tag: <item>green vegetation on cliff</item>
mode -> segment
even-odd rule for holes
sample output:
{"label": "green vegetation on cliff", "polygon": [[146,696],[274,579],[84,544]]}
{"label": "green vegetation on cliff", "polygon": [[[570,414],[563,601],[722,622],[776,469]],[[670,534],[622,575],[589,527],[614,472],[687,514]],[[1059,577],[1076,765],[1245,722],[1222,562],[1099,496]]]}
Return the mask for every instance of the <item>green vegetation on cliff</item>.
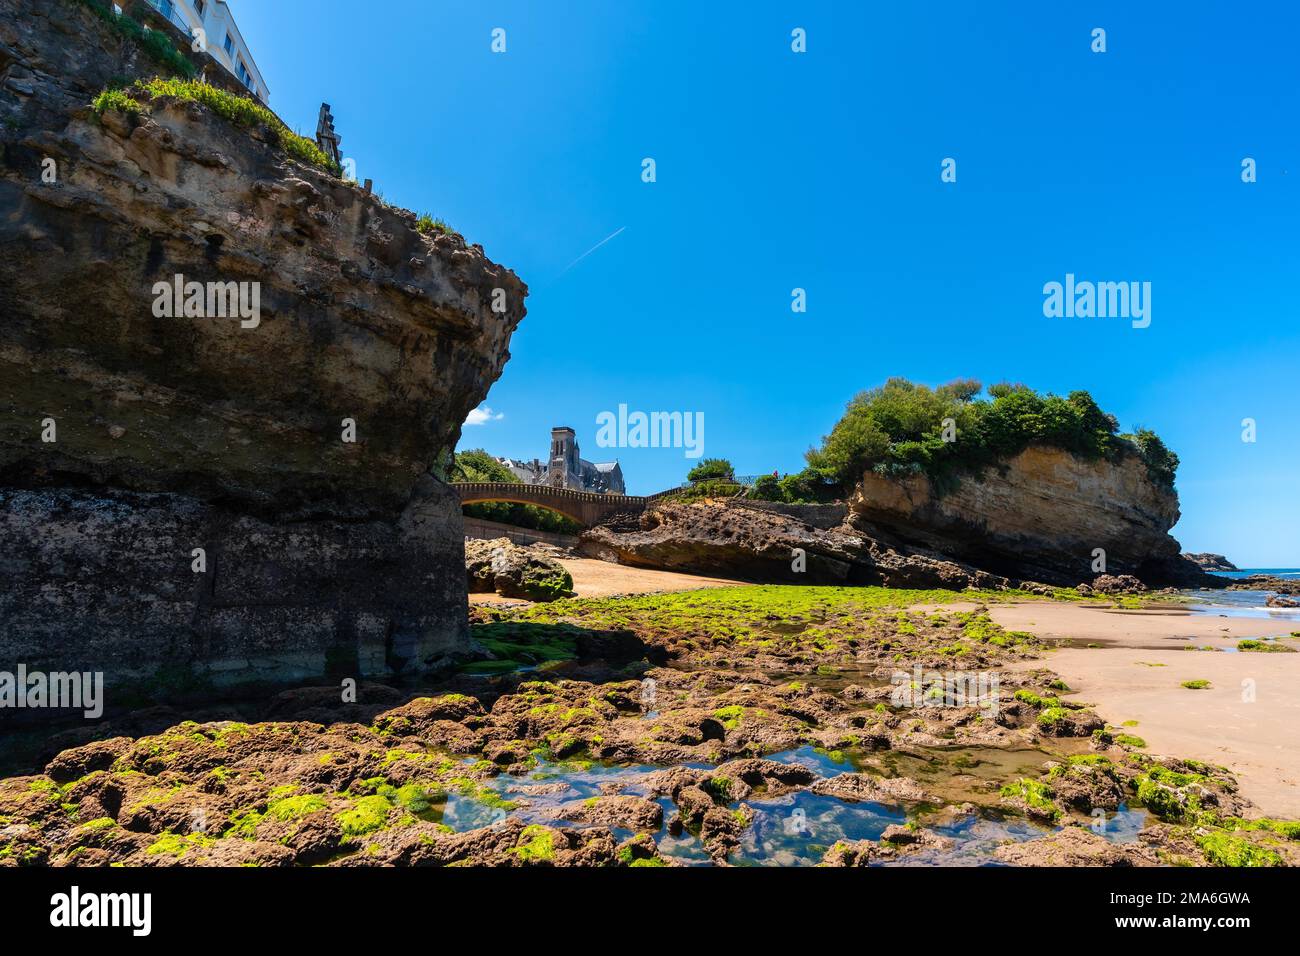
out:
{"label": "green vegetation on cliff", "polygon": [[[536,506],[506,502],[489,502],[465,505],[462,512],[467,516],[532,529],[568,534],[578,534],[582,528],[580,524],[557,513]],[[448,480],[454,482],[479,482],[514,483],[520,481],[513,473],[485,450],[475,449],[455,453],[454,462],[448,474]]]}
{"label": "green vegetation on cliff", "polygon": [[140,45],[149,56],[172,73],[187,78],[194,77],[196,69],[187,57],[176,48],[165,33],[147,28],[140,20],[139,13],[143,13],[143,2],[136,3],[120,15],[111,10],[111,4],[94,0],[76,0],[80,5],[89,9],[121,36]]}
{"label": "green vegetation on cliff", "polygon": [[687,476],[688,481],[697,482],[718,479],[735,481],[734,468],[729,460],[722,458],[705,458],[691,468]]}
{"label": "green vegetation on cliff", "polygon": [[[198,80],[157,78],[139,81],[123,90],[109,89],[100,94],[91,105],[100,116],[107,110],[120,110],[136,113],[146,110],[151,101],[164,97],[200,104],[239,127],[266,129],[272,143],[292,158],[339,175],[341,171],[320,149],[316,143],[291,131],[273,112],[251,98],[237,95]],[[133,110],[128,102],[134,102],[137,106]]]}
{"label": "green vegetation on cliff", "polygon": [[976,398],[984,388],[975,380],[959,380],[934,389],[893,377],[882,386],[861,393],[848,403],[843,417],[823,439],[821,447],[807,452],[806,480],[847,491],[869,469],[886,476],[927,475],[941,490],[952,487],[963,473],[973,473],[1011,457],[1033,444],[1051,445],[1085,459],[1118,460],[1128,454],[1140,455],[1156,485],[1172,489],[1179,459],[1149,430],[1121,436],[1117,418],[1101,410],[1087,391],[1073,391],[1066,397],[1039,394],[1025,385],[1004,383],[991,386],[985,399]]}

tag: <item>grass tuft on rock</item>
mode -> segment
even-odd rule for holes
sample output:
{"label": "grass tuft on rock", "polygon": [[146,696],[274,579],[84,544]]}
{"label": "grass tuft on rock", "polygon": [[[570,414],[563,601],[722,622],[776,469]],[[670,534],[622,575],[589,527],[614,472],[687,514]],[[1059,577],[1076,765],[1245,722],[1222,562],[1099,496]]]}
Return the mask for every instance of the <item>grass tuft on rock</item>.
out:
{"label": "grass tuft on rock", "polygon": [[292,158],[337,175],[341,174],[341,168],[325,156],[316,143],[291,131],[273,112],[252,98],[235,94],[197,80],[156,77],[120,90],[104,90],[91,105],[100,116],[108,109],[137,114],[147,111],[151,101],[165,97],[199,104],[232,123],[243,128],[262,128],[266,130],[273,145]]}
{"label": "grass tuft on rock", "polygon": [[430,214],[426,213],[419,216],[417,223],[417,230],[421,233],[427,235],[455,235],[455,231],[444,219],[432,217]]}

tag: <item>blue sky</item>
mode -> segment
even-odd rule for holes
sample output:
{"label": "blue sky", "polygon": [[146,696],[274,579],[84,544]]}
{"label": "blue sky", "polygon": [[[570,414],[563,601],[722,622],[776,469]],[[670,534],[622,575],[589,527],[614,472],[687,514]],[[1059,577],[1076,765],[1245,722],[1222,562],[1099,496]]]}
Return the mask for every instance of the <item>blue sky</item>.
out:
{"label": "blue sky", "polygon": [[[530,284],[529,313],[511,342],[512,359],[485,402],[500,418],[466,430],[461,445],[519,457],[545,456],[551,425],[574,426],[585,458],[621,460],[632,493],[649,493],[680,481],[691,464],[680,449],[598,449],[595,416],[618,407],[705,413],[705,455],[730,457],[740,473],[793,471],[855,393],[897,374],[934,385],[959,377],[1022,381],[1046,392],[1085,388],[1125,425],[1153,427],[1181,457],[1179,539],[1187,549],[1221,551],[1244,566],[1300,566],[1300,427],[1296,415],[1300,360],[1300,61],[1293,48],[1300,15],[1288,4],[979,3],[737,2],[401,2],[370,6],[327,2],[230,0],[282,118],[310,134],[320,102],[331,102],[346,153],[390,202],[443,217]],[[1070,272],[1084,280],[1152,282],[1152,325],[1139,330],[1123,319],[1045,319],[1042,286]],[[1258,183],[1241,183],[1242,158],[1258,161]],[[939,181],[944,157],[957,159],[957,183]],[[807,30],[807,53],[790,51],[792,28]],[[790,311],[793,288],[807,289],[808,312]],[[657,183],[641,182],[642,158],[656,159]],[[1241,420],[1257,420],[1258,441],[1241,442]],[[505,28],[507,52],[491,52],[491,30]],[[1107,30],[1105,54],[1090,51],[1095,26]],[[573,266],[573,261],[619,229],[619,234]]]}

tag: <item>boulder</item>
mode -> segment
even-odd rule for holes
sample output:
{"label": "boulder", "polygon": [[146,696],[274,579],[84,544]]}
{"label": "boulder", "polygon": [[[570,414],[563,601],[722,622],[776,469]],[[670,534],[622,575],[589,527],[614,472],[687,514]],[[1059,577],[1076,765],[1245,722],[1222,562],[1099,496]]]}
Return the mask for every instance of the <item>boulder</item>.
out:
{"label": "boulder", "polygon": [[1112,595],[1117,594],[1136,594],[1145,592],[1147,589],[1143,582],[1131,575],[1114,575],[1104,574],[1096,577],[1091,583],[1090,592]]}
{"label": "boulder", "polygon": [[495,593],[508,597],[537,601],[550,601],[573,595],[573,582],[570,573],[558,562],[545,553],[534,548],[517,545],[506,538],[490,540],[470,540],[465,543],[465,564],[469,593]]}

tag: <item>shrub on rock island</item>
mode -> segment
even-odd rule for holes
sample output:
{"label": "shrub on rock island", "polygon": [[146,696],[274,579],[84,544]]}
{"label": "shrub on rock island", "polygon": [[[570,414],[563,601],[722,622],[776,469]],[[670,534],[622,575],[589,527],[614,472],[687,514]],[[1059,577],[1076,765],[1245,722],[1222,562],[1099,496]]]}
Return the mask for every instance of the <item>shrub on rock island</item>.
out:
{"label": "shrub on rock island", "polygon": [[1065,397],[1039,394],[1024,384],[999,383],[987,388],[988,398],[977,398],[983,388],[976,380],[959,380],[933,389],[901,378],[891,378],[883,385],[856,395],[820,446],[806,453],[810,469],[847,492],[868,469],[887,476],[926,475],[940,492],[953,488],[963,473],[974,473],[1014,456],[1033,444],[1057,447],[1082,458],[1118,460],[1127,454],[1141,457],[1154,484],[1172,490],[1179,459],[1150,430],[1142,429],[1131,435],[1120,435],[1118,419],[1100,409],[1087,391],[1074,391]]}
{"label": "shrub on rock island", "polygon": [[722,458],[705,458],[698,463],[688,472],[687,481],[697,482],[715,479],[734,480],[734,468],[729,460]]}

